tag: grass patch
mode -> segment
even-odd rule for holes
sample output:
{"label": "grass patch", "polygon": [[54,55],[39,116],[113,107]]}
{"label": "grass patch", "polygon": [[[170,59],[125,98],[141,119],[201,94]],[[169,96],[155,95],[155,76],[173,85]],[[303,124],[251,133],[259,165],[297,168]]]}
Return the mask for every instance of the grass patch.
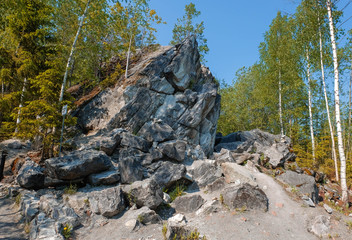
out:
{"label": "grass patch", "polygon": [[184,191],[188,188],[185,185],[181,184],[176,184],[176,186],[170,191],[167,189],[164,190],[164,192],[168,193],[171,199],[171,202],[173,202],[177,197],[185,195],[185,192]]}
{"label": "grass patch", "polygon": [[24,232],[27,234],[31,233],[30,232],[30,222],[26,222],[24,226]]}
{"label": "grass patch", "polygon": [[166,240],[167,240],[167,235],[168,227],[167,229],[167,225],[166,221],[163,225],[162,229],[163,239]]}
{"label": "grass patch", "polygon": [[201,237],[199,231],[196,229],[187,235],[179,236],[175,235],[173,236],[173,240],[207,240],[206,236]]}
{"label": "grass patch", "polygon": [[76,193],[78,188],[77,189],[77,185],[73,184],[75,185],[70,184],[70,186],[69,186],[64,189],[64,193],[67,194],[72,195]]}
{"label": "grass patch", "polygon": [[346,221],[346,225],[350,231],[352,228],[352,221]]}
{"label": "grass patch", "polygon": [[15,197],[15,203],[18,207],[19,206],[21,202],[22,194],[21,193],[19,194]]}
{"label": "grass patch", "polygon": [[61,232],[65,239],[69,239],[71,237],[72,233],[72,226],[70,224],[66,223],[62,231],[63,232]]}

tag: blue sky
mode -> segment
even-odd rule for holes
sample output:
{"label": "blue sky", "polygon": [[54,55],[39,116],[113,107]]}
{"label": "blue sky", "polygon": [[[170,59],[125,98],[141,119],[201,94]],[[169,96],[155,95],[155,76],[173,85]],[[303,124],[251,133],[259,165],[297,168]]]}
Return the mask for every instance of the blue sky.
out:
{"label": "blue sky", "polygon": [[[201,11],[201,16],[196,20],[205,22],[205,36],[208,40],[209,52],[206,56],[207,64],[214,75],[219,79],[224,79],[227,83],[231,83],[237,70],[244,66],[250,66],[257,61],[259,57],[258,52],[259,43],[263,41],[264,34],[269,28],[271,22],[276,16],[278,10],[284,13],[293,14],[300,1],[294,0],[249,0],[245,1],[233,0],[193,0],[196,6],[197,10]],[[190,2],[185,0],[151,0],[150,5],[167,23],[166,25],[158,26],[157,41],[162,45],[168,45],[172,37],[172,30],[178,18],[181,18],[184,13],[184,6]],[[346,7],[344,16],[342,22],[352,15],[352,4]],[[337,4],[338,8],[342,9],[350,0],[339,0]],[[352,25],[352,19],[344,24],[345,29],[350,29]]]}

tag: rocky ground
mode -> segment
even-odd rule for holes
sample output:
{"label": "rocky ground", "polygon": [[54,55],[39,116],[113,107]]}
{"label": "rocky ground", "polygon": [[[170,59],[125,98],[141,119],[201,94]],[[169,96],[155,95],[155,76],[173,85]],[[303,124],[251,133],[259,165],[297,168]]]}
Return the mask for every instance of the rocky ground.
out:
{"label": "rocky ground", "polygon": [[341,204],[338,186],[329,182],[323,174],[297,166],[289,138],[256,130],[232,133],[226,136],[215,133],[220,110],[220,97],[217,91],[218,85],[208,69],[200,65],[196,41],[192,36],[181,44],[171,47],[159,47],[154,51],[140,57],[139,63],[134,63],[128,77],[119,79],[114,87],[95,92],[79,104],[73,115],[77,117],[78,125],[70,130],[71,138],[65,139],[62,157],[42,159],[39,145],[12,139],[0,143],[0,150],[7,153],[4,178],[1,184],[0,221],[1,227],[0,238],[28,238],[32,240],[93,239],[188,239],[199,239],[198,233],[208,239],[313,239],[320,238],[349,239],[348,223],[352,227],[352,219],[327,206],[332,205],[337,209],[350,211]]}
{"label": "rocky ground", "polygon": [[[350,239],[351,232],[345,223],[352,222],[352,218],[334,210],[331,215],[321,206],[309,207],[296,193],[292,193],[290,189],[286,189],[280,182],[271,176],[260,172],[250,172],[258,185],[264,192],[268,198],[268,210],[266,211],[256,209],[252,210],[239,208],[231,209],[220,201],[221,190],[211,191],[204,189],[187,190],[184,197],[201,196],[205,201],[199,209],[186,208],[176,212],[184,215],[184,226],[192,230],[198,229],[200,233],[210,239],[320,239],[320,235],[324,239]],[[172,220],[158,220],[153,224],[145,224],[138,223],[138,217],[143,211],[131,208],[111,218],[96,218],[94,224],[78,227],[74,234],[74,239],[163,239],[162,229],[164,223],[172,224]],[[21,215],[14,201],[8,198],[1,198],[0,215],[1,232],[0,239],[27,239],[24,229],[25,225],[21,220]],[[74,198],[83,189],[70,196]],[[177,209],[181,207],[170,204]],[[177,225],[183,225],[177,221]]]}

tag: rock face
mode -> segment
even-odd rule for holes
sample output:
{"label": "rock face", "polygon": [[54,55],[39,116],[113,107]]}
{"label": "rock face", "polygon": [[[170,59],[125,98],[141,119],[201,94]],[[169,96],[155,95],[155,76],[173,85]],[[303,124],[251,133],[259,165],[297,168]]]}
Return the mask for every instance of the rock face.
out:
{"label": "rock face", "polygon": [[86,150],[84,151],[77,151],[70,153],[70,154],[60,158],[52,158],[45,161],[46,170],[49,176],[56,179],[65,180],[72,180],[77,179],[88,176],[93,173],[97,173],[106,170],[110,168],[111,164],[110,160],[107,155],[103,152],[91,150]]}
{"label": "rock face", "polygon": [[[159,142],[176,139],[185,141],[195,146],[200,145],[207,156],[211,154],[214,146],[217,123],[220,109],[220,97],[217,93],[217,85],[213,77],[208,69],[200,65],[196,39],[191,36],[181,44],[173,47],[161,47],[154,53],[130,70],[130,74],[123,84],[119,84],[113,89],[104,90],[82,108],[76,112],[78,119],[78,124],[86,131],[92,130],[124,128],[132,133],[144,138],[149,142]],[[183,161],[183,156],[176,155],[176,160]],[[182,151],[184,146],[177,144],[176,148],[180,147]]]}
{"label": "rock face", "polygon": [[[229,150],[233,153],[256,153],[261,155],[261,161],[268,162],[271,166],[275,168],[279,166],[283,166],[286,161],[295,161],[295,154],[291,150],[290,146],[292,141],[287,137],[283,137],[283,138],[279,135],[275,135],[261,131],[261,130],[256,129],[250,131],[238,132],[232,133],[224,137],[219,137],[217,138],[219,142],[215,147],[215,151],[220,152],[222,148]],[[241,162],[244,159],[238,159],[234,154],[231,161]],[[246,156],[246,158],[253,158],[258,159],[258,155],[254,156]]]}

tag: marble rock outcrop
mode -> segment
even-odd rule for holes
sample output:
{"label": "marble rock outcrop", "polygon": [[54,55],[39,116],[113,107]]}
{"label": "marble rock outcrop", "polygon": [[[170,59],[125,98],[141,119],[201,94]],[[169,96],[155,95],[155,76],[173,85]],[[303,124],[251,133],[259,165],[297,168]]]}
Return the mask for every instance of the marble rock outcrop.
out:
{"label": "marble rock outcrop", "polygon": [[207,156],[212,155],[215,139],[217,123],[220,110],[220,97],[217,93],[218,86],[208,68],[203,67],[200,63],[197,43],[194,37],[190,37],[180,44],[172,47],[161,47],[151,54],[146,56],[130,70],[128,78],[114,88],[104,90],[74,114],[78,117],[78,124],[85,132],[98,131],[103,129],[112,130],[122,128],[157,145],[162,142],[182,140],[195,147],[199,144]]}

